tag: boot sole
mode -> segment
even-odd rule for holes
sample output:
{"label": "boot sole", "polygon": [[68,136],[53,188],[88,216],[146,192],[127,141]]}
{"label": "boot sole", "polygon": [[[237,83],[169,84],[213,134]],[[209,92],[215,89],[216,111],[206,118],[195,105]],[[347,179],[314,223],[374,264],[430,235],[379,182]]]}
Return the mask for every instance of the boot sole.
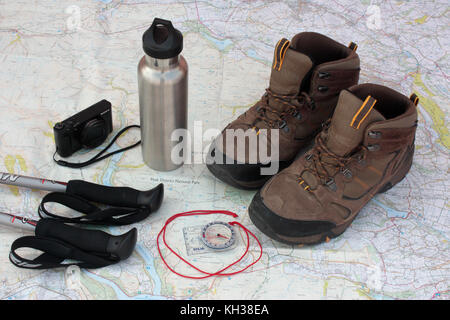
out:
{"label": "boot sole", "polygon": [[[248,210],[250,219],[259,230],[267,236],[279,242],[291,245],[312,245],[324,242],[328,242],[329,240],[339,236],[346,230],[358,215],[359,211],[350,220],[343,224],[324,232],[298,237],[291,237],[276,233],[258,214],[259,211],[266,210],[261,198],[256,199],[256,195],[250,205]],[[383,193],[389,190],[405,178],[411,167],[413,158],[414,148],[412,148],[412,151],[408,154],[404,164],[392,178],[391,180],[378,189],[377,194]]]}
{"label": "boot sole", "polygon": [[271,176],[268,176],[260,180],[252,181],[240,181],[233,178],[223,167],[225,165],[211,164],[207,164],[208,170],[218,179],[233,187],[244,190],[255,190],[260,189]]}
{"label": "boot sole", "polygon": [[254,198],[249,207],[248,211],[250,219],[255,226],[264,234],[270,238],[279,242],[290,245],[294,245],[313,244],[320,243],[325,241],[327,237],[336,237],[330,231],[301,237],[290,237],[279,234],[274,231],[269,224],[268,224],[262,219],[260,217],[256,212],[263,210],[267,210],[261,200],[256,202]]}
{"label": "boot sole", "polygon": [[[228,163],[227,165],[227,160],[222,154],[224,164],[218,164],[214,163],[206,164],[206,166],[211,173],[217,178],[222,181],[236,188],[244,190],[257,190],[261,188],[273,175],[260,175],[258,179],[247,181],[243,180],[239,180],[233,177],[227,169],[227,166],[230,166]],[[294,159],[288,161],[279,161],[278,172],[290,165]],[[247,164],[242,163],[240,164],[236,163],[231,165],[246,166]],[[211,154],[212,150],[208,153]]]}

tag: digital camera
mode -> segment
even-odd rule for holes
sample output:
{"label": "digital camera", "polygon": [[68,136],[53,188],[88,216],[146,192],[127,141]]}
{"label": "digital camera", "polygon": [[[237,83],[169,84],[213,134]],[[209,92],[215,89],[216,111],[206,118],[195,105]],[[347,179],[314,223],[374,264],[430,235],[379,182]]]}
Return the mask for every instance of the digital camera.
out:
{"label": "digital camera", "polygon": [[89,148],[94,148],[103,143],[113,128],[112,121],[111,103],[106,100],[102,100],[80,112],[61,122],[56,123],[53,128],[56,146],[56,152],[62,157],[67,157],[84,147]]}

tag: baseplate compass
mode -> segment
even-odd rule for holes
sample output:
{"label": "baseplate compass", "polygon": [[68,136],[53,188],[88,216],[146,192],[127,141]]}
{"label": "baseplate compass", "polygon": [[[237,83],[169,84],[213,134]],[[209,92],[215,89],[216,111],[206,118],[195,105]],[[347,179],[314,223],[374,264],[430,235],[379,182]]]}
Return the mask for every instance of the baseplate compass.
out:
{"label": "baseplate compass", "polygon": [[235,227],[226,222],[218,221],[213,221],[205,225],[185,227],[183,230],[183,234],[186,246],[187,254],[189,255],[193,255],[202,253],[226,251],[234,248],[237,241]]}

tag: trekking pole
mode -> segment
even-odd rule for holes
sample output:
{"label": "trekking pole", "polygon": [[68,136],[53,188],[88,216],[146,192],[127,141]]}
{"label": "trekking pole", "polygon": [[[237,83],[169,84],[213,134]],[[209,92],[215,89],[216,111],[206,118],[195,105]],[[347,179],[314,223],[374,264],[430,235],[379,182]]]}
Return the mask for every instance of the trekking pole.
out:
{"label": "trekking pole", "polygon": [[[9,257],[11,262],[18,267],[36,269],[40,269],[60,267],[75,265],[86,268],[98,268],[113,264],[126,259],[133,253],[137,239],[137,230],[134,228],[123,234],[115,236],[99,230],[93,230],[83,229],[68,225],[54,219],[45,218],[38,221],[19,216],[12,214],[0,212],[0,224],[29,231],[34,231],[35,236],[28,236],[22,237],[14,241],[12,245]],[[16,250],[23,247],[32,248],[44,252],[43,254],[32,260],[25,258],[17,254]],[[68,258],[73,262],[64,263],[62,262]]]}
{"label": "trekking pole", "polygon": [[0,224],[11,227],[26,230],[32,230],[36,229],[37,221],[24,217],[18,216],[12,214],[1,212],[0,213]]}
{"label": "trekking pole", "polygon": [[13,174],[0,172],[0,184],[12,185],[15,186],[56,192],[60,192],[72,194],[80,196],[87,200],[95,201],[104,204],[135,208],[143,206],[151,208],[152,212],[157,210],[161,204],[163,196],[163,184],[160,184],[154,188],[147,191],[141,191],[127,187],[110,187],[92,183],[81,180],[71,180],[67,182],[24,176]]}
{"label": "trekking pole", "polygon": [[[82,223],[100,224],[107,225],[124,225],[141,221],[151,213],[159,209],[163,200],[164,190],[163,184],[158,185],[152,189],[145,191],[141,191],[128,187],[113,187],[105,186],[80,180],[72,180],[64,182],[0,172],[0,184],[11,185],[21,187],[50,191],[53,192],[45,196],[39,208],[39,213],[41,217],[48,216],[62,220],[63,222]],[[63,218],[50,213],[45,208],[43,204],[47,202],[53,202],[61,204],[86,214],[86,216],[77,218]],[[115,207],[104,210],[102,210],[87,201],[90,201]],[[117,215],[119,218],[112,218]]]}

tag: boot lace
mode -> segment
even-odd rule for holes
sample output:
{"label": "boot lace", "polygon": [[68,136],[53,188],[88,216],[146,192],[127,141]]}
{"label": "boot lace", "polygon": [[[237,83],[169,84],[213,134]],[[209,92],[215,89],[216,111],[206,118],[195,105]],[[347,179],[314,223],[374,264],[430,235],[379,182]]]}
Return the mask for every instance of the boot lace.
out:
{"label": "boot lace", "polygon": [[326,146],[325,139],[330,121],[329,119],[324,125],[325,137],[322,136],[322,134],[318,134],[315,139],[315,145],[305,157],[309,164],[298,177],[299,184],[306,190],[311,191],[310,185],[309,187],[302,177],[303,172],[308,171],[317,178],[320,184],[325,185],[335,190],[336,186],[334,179],[337,173],[341,172],[345,177],[351,177],[352,173],[348,168],[350,163],[356,161],[363,163],[365,160],[368,148],[362,145],[351,155],[341,156],[334,153]]}
{"label": "boot lace", "polygon": [[[298,106],[305,105],[312,109],[316,108],[314,102],[310,96],[305,92],[300,93],[300,95],[282,95],[272,92],[268,87],[265,93],[261,99],[260,104],[257,108],[258,114],[253,124],[255,130],[255,123],[260,122],[265,123],[268,127],[272,128],[278,126],[278,128],[282,128],[286,125],[285,116],[289,115],[295,116],[299,115]],[[277,110],[269,105],[270,98],[281,103],[288,107],[281,111]],[[294,104],[294,101],[297,101],[299,105]]]}

